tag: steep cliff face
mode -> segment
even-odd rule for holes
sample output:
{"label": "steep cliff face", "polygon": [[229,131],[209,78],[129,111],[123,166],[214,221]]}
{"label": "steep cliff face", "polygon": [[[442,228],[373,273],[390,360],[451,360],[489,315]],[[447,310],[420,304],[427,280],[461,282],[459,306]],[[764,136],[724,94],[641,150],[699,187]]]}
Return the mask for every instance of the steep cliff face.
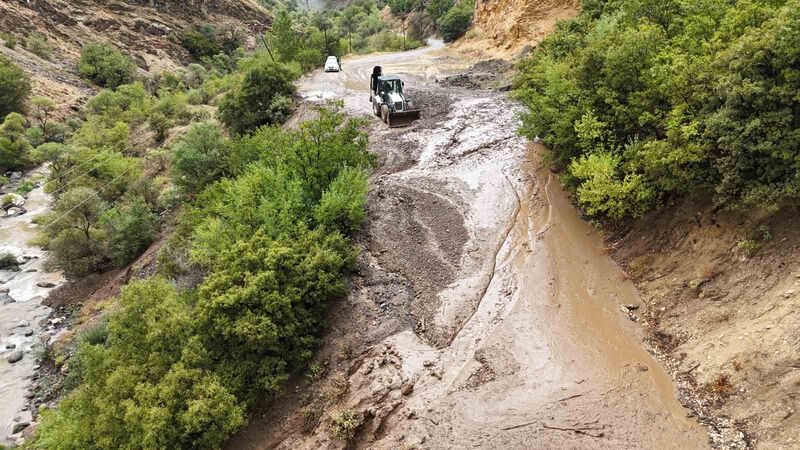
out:
{"label": "steep cliff face", "polygon": [[472,32],[458,45],[463,48],[489,54],[499,52],[499,56],[512,57],[517,55],[524,47],[535,44],[554,29],[556,21],[573,17],[579,10],[581,0],[477,0]]}
{"label": "steep cliff face", "polygon": [[51,97],[64,108],[74,107],[92,93],[92,89],[77,77],[75,65],[84,44],[95,41],[110,42],[131,56],[142,71],[155,72],[185,65],[191,59],[179,43],[182,31],[197,23],[230,24],[247,31],[249,44],[254,45],[256,34],[262,32],[271,22],[271,15],[255,0],[190,0],[184,1],[164,0],[0,0],[0,30],[23,40],[33,32],[42,35],[52,49],[52,56],[48,59],[35,55],[20,44],[12,49],[1,47],[0,51],[13,60],[30,74],[33,80],[34,93]]}

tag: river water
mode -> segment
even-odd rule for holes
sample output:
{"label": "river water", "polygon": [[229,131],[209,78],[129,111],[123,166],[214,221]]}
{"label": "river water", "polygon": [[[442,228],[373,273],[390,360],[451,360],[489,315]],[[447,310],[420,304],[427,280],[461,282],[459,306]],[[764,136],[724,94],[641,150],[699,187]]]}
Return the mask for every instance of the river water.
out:
{"label": "river water", "polygon": [[[52,197],[40,186],[28,194],[24,207],[28,211],[20,216],[0,218],[0,253],[11,253],[22,263],[19,271],[0,270],[0,288],[8,289],[8,294],[15,302],[0,305],[0,399],[0,443],[14,443],[15,439],[11,435],[14,424],[30,422],[31,412],[26,410],[26,392],[36,364],[36,351],[43,339],[48,340],[53,332],[44,324],[39,324],[50,315],[50,309],[41,303],[53,288],[64,282],[63,276],[57,272],[44,271],[46,252],[28,242],[37,235],[37,226],[31,222],[38,215],[49,212]],[[16,351],[24,352],[19,362],[11,363],[7,359]],[[44,174],[44,168],[31,172],[27,177],[36,177]],[[37,285],[51,282],[54,287],[46,288]]]}

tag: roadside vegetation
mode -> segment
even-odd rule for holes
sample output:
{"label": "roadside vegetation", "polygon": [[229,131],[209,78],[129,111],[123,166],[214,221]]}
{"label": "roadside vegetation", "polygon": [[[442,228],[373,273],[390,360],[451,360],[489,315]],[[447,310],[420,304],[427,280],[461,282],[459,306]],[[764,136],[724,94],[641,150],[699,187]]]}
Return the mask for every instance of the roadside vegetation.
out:
{"label": "roadside vegetation", "polygon": [[47,354],[56,366],[68,368],[63,401],[54,409],[40,408],[41,424],[26,448],[216,448],[245,424],[251,407],[259,399],[277,395],[291,372],[303,367],[314,353],[327,305],[347,294],[345,279],[358,254],[350,241],[363,222],[368,176],[373,163],[361,120],[348,118],[333,104],[319,110],[317,117],[290,131],[280,128],[294,110],[294,81],[303,72],[318,67],[326,55],[373,49],[382,32],[401,40],[378,18],[375,3],[367,1],[352,5],[350,28],[342,28],[342,13],[312,14],[283,10],[254,53],[242,50],[243,34],[227,27],[198,26],[180,41],[198,62],[180,70],[141,77],[130,57],[107,42],[86,44],[76,69],[86,81],[103,88],[76,117],[58,121],[53,100],[30,96],[30,83],[20,68],[0,56],[0,105],[4,110],[0,132],[0,165],[3,170],[20,170],[47,162],[51,171],[42,184],[54,198],[52,211],[34,218],[40,227],[35,242],[48,250],[50,267],[61,269],[70,280],[128,265],[148,249],[168,222],[173,230],[158,254],[156,275],[130,283],[105,318],[76,337],[74,357],[49,348]]}
{"label": "roadside vegetation", "polygon": [[552,151],[554,163],[566,172],[564,178],[588,213],[598,218],[633,219],[674,199],[691,195],[711,197],[719,207],[745,209],[755,207],[773,209],[800,201],[800,99],[796,94],[800,89],[800,4],[797,0],[701,1],[656,0],[612,1],[584,0],[580,16],[560,24],[521,65],[515,95],[529,107],[522,130],[527,137],[540,137]]}

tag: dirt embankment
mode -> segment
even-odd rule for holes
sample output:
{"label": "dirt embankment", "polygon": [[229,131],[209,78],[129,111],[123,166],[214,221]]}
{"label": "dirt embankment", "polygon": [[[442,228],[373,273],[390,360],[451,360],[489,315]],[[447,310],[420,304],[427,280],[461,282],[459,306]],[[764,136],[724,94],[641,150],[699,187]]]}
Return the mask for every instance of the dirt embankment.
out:
{"label": "dirt embankment", "polygon": [[497,58],[512,59],[527,51],[530,47],[535,45],[554,29],[556,22],[574,17],[578,13],[580,6],[580,0],[477,0],[472,30],[454,46],[457,50],[476,55],[480,58]]}
{"label": "dirt embankment", "polygon": [[[773,216],[716,212],[709,206],[689,202],[641,220],[621,239],[614,243],[616,259],[623,264],[643,294],[645,306],[632,314],[650,329],[655,344],[664,352],[674,368],[685,399],[699,415],[713,417],[722,435],[732,436],[735,429],[747,435],[739,444],[751,443],[755,448],[774,449],[799,448],[800,416],[796,412],[800,402],[800,359],[797,354],[800,332],[800,237],[797,232],[800,222],[797,209],[786,209]],[[731,444],[721,437],[718,444]]]}
{"label": "dirt embankment", "polygon": [[[12,49],[0,46],[0,51],[19,65],[32,77],[34,94],[47,96],[55,100],[62,115],[76,108],[95,91],[77,76],[76,65],[83,45],[96,41],[111,42],[133,58],[140,69],[153,73],[182,67],[190,61],[190,56],[180,44],[181,32],[193,25],[207,22],[216,25],[228,23],[248,31],[249,46],[255,44],[255,34],[262,32],[272,21],[270,14],[254,0],[199,0],[183,2],[160,0],[11,0],[0,2],[0,31],[15,35],[22,42]],[[47,61],[29,51],[21,43],[33,32],[43,35],[54,53]]]}

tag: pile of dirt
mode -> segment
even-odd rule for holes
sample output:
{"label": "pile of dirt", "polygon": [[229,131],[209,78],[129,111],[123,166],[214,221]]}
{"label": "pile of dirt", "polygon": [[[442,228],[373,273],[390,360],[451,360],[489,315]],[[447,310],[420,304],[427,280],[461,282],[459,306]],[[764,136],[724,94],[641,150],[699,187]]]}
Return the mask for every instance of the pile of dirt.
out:
{"label": "pile of dirt", "polygon": [[541,40],[554,29],[556,22],[574,17],[580,9],[580,0],[477,0],[472,30],[455,45],[456,49],[482,57],[511,59],[519,56]]}
{"label": "pile of dirt", "polygon": [[511,62],[500,59],[490,59],[488,60],[480,61],[464,72],[457,74],[444,77],[439,83],[443,86],[456,87],[461,87],[471,89],[490,89],[502,91],[510,91],[512,79],[514,74],[514,66]]}
{"label": "pile of dirt", "polygon": [[[0,51],[20,66],[32,77],[34,94],[46,96],[55,100],[61,115],[65,115],[93,94],[94,90],[77,76],[76,63],[85,44],[98,41],[110,42],[132,57],[142,71],[154,73],[184,66],[192,60],[180,42],[183,31],[197,24],[208,23],[216,25],[229,24],[246,31],[249,46],[255,45],[255,37],[272,22],[271,15],[255,0],[197,0],[186,2],[159,0],[15,0],[0,2],[0,30],[15,36],[21,42],[12,49],[1,47]],[[53,55],[47,60],[27,50],[22,43],[33,32],[45,37]]]}
{"label": "pile of dirt", "polygon": [[797,414],[800,371],[797,350],[800,334],[800,245],[798,210],[788,208],[774,215],[750,213],[717,212],[709,205],[687,202],[679,206],[643,219],[613,245],[616,259],[624,266],[643,294],[645,306],[631,315],[649,328],[654,343],[667,357],[682,390],[682,397],[700,416],[709,418],[718,430],[711,436],[719,447],[736,448],[753,445],[757,448],[797,448],[800,443],[795,431],[800,428],[800,418]]}

